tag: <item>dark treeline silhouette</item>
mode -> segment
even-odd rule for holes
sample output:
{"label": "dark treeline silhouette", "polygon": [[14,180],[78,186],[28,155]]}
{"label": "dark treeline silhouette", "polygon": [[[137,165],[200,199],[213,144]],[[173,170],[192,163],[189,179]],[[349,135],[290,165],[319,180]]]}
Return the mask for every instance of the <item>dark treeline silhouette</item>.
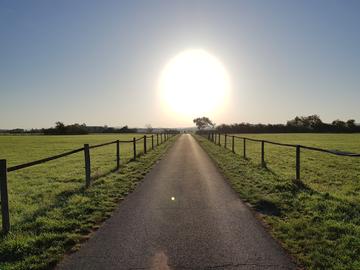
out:
{"label": "dark treeline silhouette", "polygon": [[136,133],[138,129],[131,129],[127,127],[129,126],[125,126],[121,128],[117,128],[105,126],[101,127],[102,126],[86,126],[86,124],[79,124],[65,125],[61,122],[56,122],[56,126],[53,128],[46,129],[42,129],[44,135],[80,135],[92,133]]}
{"label": "dark treeline silhouette", "polygon": [[324,123],[318,115],[312,115],[306,116],[296,117],[285,124],[261,124],[239,123],[232,124],[228,125],[226,124],[222,124],[216,127],[216,131],[223,133],[297,133],[318,132],[349,133],[360,132],[360,126],[355,123],[355,120],[351,119],[346,121],[339,120],[335,120],[331,123]]}
{"label": "dark treeline silhouette", "polygon": [[88,126],[87,129],[89,133],[136,133],[138,129],[134,128],[128,128],[127,124],[126,126],[119,128],[104,126],[103,127],[99,126]]}
{"label": "dark treeline silhouette", "polygon": [[163,129],[161,132],[163,133],[172,134],[178,134],[181,132],[177,129],[165,129],[167,128]]}
{"label": "dark treeline silhouette", "polygon": [[55,127],[39,129],[33,129],[27,130],[18,128],[10,130],[0,130],[0,133],[7,134],[33,134],[56,135],[79,135],[99,133],[161,133],[176,134],[180,132],[176,129],[168,129],[164,128],[158,129],[153,128],[149,125],[144,129],[130,128],[126,125],[120,128],[104,126],[88,126],[85,124],[79,124],[77,123],[69,125],[66,125],[62,122],[56,122]]}
{"label": "dark treeline silhouette", "polygon": [[87,134],[89,133],[87,129],[85,124],[77,124],[77,123],[69,125],[65,125],[64,123],[60,122],[56,122],[56,123],[55,127],[46,129],[43,129],[43,133],[46,135],[80,135]]}
{"label": "dark treeline silhouette", "polygon": [[81,135],[93,133],[136,133],[138,129],[134,128],[129,128],[126,126],[119,128],[104,126],[86,126],[86,124],[78,124],[78,123],[67,125],[61,122],[56,122],[55,127],[38,129],[33,129],[27,130],[19,128],[8,130],[0,130],[0,133],[13,134],[33,134],[56,135]]}

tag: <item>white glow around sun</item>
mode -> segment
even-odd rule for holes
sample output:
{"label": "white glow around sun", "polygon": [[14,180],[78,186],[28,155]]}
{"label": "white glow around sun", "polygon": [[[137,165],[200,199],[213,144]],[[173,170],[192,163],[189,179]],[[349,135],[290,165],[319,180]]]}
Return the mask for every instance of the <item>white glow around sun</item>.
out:
{"label": "white glow around sun", "polygon": [[164,104],[167,108],[180,115],[194,117],[207,115],[209,113],[212,115],[224,107],[230,91],[230,86],[229,77],[224,67],[220,61],[210,54],[203,50],[194,49],[183,51],[170,60],[161,73],[159,85],[160,94]]}

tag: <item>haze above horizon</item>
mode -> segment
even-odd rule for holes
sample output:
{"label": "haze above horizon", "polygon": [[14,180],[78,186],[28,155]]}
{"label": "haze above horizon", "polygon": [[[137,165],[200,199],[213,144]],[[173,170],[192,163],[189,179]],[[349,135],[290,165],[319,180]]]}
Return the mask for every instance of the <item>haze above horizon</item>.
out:
{"label": "haze above horizon", "polygon": [[191,127],[193,117],[206,115],[219,124],[239,122],[266,123],[284,123],[298,115],[318,114],[326,123],[339,118],[345,120],[353,118],[360,122],[360,111],[357,106],[360,99],[360,36],[358,32],[360,25],[360,1],[315,1],[148,1],[66,1],[57,2],[43,1],[0,1],[0,129],[13,128],[37,128],[53,126],[55,121],[96,125],[143,127],[147,124],[157,127]]}

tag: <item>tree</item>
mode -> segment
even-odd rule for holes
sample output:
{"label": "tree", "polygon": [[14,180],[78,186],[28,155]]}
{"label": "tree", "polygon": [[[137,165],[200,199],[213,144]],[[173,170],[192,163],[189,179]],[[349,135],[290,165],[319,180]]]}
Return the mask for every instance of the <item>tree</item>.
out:
{"label": "tree", "polygon": [[146,131],[149,135],[150,134],[153,132],[153,128],[152,128],[151,124],[147,124],[145,125],[146,129]]}
{"label": "tree", "polygon": [[64,123],[59,121],[55,123],[55,129],[54,133],[61,134],[65,134],[66,130],[66,127]]}
{"label": "tree", "polygon": [[213,128],[215,127],[215,123],[214,123],[207,117],[198,117],[200,118],[195,118],[193,121],[196,125],[199,130],[201,130],[207,128]]}
{"label": "tree", "polygon": [[55,123],[55,128],[59,130],[63,130],[65,128],[65,124],[62,122],[59,121]]}
{"label": "tree", "polygon": [[320,127],[324,124],[323,123],[319,116],[317,115],[312,115],[307,117],[309,127],[311,127],[313,129],[317,129],[322,128]]}
{"label": "tree", "polygon": [[334,120],[332,123],[333,126],[340,130],[342,130],[346,128],[346,123],[344,121],[337,119],[338,120]]}
{"label": "tree", "polygon": [[347,127],[350,129],[355,129],[356,126],[355,121],[354,119],[349,119],[346,123]]}
{"label": "tree", "polygon": [[298,117],[297,115],[294,119],[287,122],[287,126],[303,127],[308,128],[317,129],[319,128],[324,124],[318,115],[311,115],[309,116],[304,116]]}

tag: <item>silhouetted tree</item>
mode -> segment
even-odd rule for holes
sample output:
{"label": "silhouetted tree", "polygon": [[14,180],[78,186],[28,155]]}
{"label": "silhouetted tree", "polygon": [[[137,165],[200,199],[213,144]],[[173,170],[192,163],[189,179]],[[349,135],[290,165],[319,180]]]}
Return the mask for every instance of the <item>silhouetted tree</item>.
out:
{"label": "silhouetted tree", "polygon": [[349,119],[346,123],[346,124],[348,128],[353,130],[354,129],[356,128],[355,120],[353,119]]}
{"label": "silhouetted tree", "polygon": [[153,132],[153,128],[152,128],[151,124],[147,124],[146,126],[145,124],[146,129],[146,133],[152,134],[151,133]]}
{"label": "silhouetted tree", "polygon": [[62,122],[59,121],[55,123],[55,129],[58,133],[63,134],[65,133],[65,124]]}
{"label": "silhouetted tree", "polygon": [[199,130],[200,130],[204,129],[208,127],[213,128],[215,127],[215,123],[214,123],[207,117],[198,117],[200,118],[195,118],[193,121],[196,125]]}
{"label": "silhouetted tree", "polygon": [[345,129],[346,127],[346,123],[344,121],[337,119],[338,120],[334,120],[332,123],[333,126],[339,131],[341,131]]}

